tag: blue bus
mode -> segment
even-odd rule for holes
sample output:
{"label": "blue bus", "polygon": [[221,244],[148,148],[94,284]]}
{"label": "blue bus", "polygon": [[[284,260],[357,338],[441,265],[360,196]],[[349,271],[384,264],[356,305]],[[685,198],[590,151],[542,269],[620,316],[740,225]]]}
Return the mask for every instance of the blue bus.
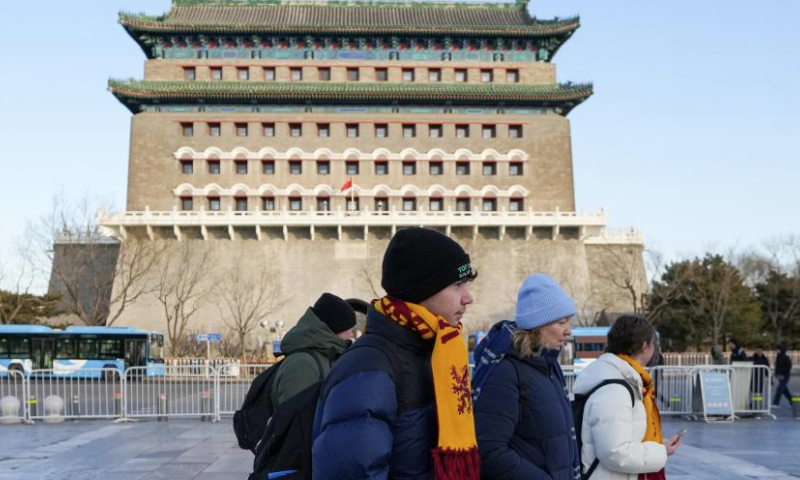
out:
{"label": "blue bus", "polygon": [[8,370],[17,371],[29,377],[34,370],[52,370],[52,375],[58,377],[87,378],[99,378],[103,372],[97,369],[117,369],[121,377],[128,367],[146,367],[146,376],[164,376],[165,372],[163,356],[163,334],[128,327],[70,326],[63,330],[37,325],[0,325],[0,376],[8,376]]}
{"label": "blue bus", "polygon": [[563,364],[570,365],[574,365],[576,370],[580,370],[597,358],[603,353],[606,347],[608,334],[610,327],[576,327],[571,329],[572,333],[565,346],[562,360]]}

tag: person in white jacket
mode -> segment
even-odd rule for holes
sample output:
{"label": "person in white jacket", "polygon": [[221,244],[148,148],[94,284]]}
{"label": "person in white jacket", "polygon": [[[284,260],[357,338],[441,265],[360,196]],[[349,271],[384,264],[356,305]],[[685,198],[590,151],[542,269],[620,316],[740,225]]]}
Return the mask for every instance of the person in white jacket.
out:
{"label": "person in white jacket", "polygon": [[655,330],[645,318],[631,315],[619,317],[609,332],[606,353],[590,364],[578,375],[573,390],[576,395],[585,394],[605,380],[622,379],[632,387],[635,401],[632,407],[628,388],[619,384],[608,384],[596,390],[586,401],[581,431],[582,441],[581,459],[584,473],[588,471],[594,460],[598,458],[599,463],[591,476],[591,480],[651,480],[665,479],[665,467],[668,456],[675,452],[682,442],[677,434],[664,443],[661,434],[661,424],[655,400],[654,386],[651,378],[643,367],[649,363],[655,352]]}

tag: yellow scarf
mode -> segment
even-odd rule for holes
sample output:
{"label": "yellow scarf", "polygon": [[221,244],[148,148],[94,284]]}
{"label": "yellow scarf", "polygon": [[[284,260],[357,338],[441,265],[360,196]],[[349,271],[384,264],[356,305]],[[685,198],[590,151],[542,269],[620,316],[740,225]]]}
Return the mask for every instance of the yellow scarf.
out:
{"label": "yellow scarf", "polygon": [[[651,376],[638,362],[628,355],[622,354],[617,354],[618,357],[626,362],[639,374],[642,379],[643,385],[642,391],[643,397],[643,403],[646,411],[647,421],[647,428],[644,437],[641,441],[651,441],[663,444],[663,440],[661,426],[660,414],[656,404],[655,389]],[[640,474],[639,479],[661,479],[666,478],[664,468],[658,472],[647,474]]]}
{"label": "yellow scarf", "polygon": [[438,422],[438,447],[432,451],[436,480],[478,480],[480,475],[479,461],[473,415],[467,347],[461,336],[462,326],[460,322],[457,327],[451,326],[443,317],[434,315],[424,307],[387,296],[375,301],[373,305],[378,312],[407,328],[415,331],[425,340],[435,340],[431,361]]}

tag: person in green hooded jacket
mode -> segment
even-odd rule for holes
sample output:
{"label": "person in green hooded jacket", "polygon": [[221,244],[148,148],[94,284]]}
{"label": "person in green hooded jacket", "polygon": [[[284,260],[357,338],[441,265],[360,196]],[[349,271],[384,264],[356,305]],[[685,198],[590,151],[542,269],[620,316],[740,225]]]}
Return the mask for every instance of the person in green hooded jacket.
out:
{"label": "person in green hooded jacket", "polygon": [[328,292],[322,294],[312,307],[309,307],[294,327],[289,330],[281,341],[281,351],[286,357],[282,362],[272,383],[271,397],[275,409],[283,402],[324,378],[330,370],[333,364],[344,352],[355,337],[356,316],[353,309],[346,301]]}

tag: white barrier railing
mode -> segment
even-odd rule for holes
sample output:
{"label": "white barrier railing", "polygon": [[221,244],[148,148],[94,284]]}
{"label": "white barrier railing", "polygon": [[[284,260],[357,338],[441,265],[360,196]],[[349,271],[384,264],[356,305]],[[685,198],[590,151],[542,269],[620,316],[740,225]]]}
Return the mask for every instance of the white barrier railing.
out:
{"label": "white barrier railing", "polygon": [[32,420],[53,420],[71,418],[115,418],[122,415],[122,398],[123,386],[119,371],[115,368],[109,369],[82,369],[79,376],[72,374],[62,374],[53,370],[33,370],[27,379],[28,411],[28,418]]}
{"label": "white barrier railing", "polygon": [[6,370],[0,378],[0,423],[6,424],[19,423],[25,420],[29,420],[27,416],[28,409],[24,406],[28,398],[27,391],[27,382],[25,377],[22,372],[14,370]]}
{"label": "white barrier railing", "polygon": [[693,414],[693,383],[694,369],[685,367],[660,366],[651,369],[650,373],[654,383],[656,396],[656,401],[661,415],[682,415],[687,416]]}
{"label": "white barrier railing", "polygon": [[[11,397],[21,405],[16,412],[0,412],[0,423],[10,423],[19,421],[90,418],[146,418],[193,417],[211,421],[219,421],[222,415],[232,415],[241,405],[253,380],[271,364],[227,364],[214,368],[204,365],[166,366],[165,376],[147,376],[148,367],[130,367],[121,378],[117,369],[97,369],[81,371],[80,375],[61,375],[51,370],[35,370],[27,377],[19,372],[10,372],[0,377],[0,398]],[[772,373],[766,366],[740,365],[732,366],[699,365],[695,366],[661,366],[651,369],[658,406],[662,415],[675,415],[696,418],[702,414],[702,406],[699,401],[699,372],[711,370],[727,371],[730,381],[734,414],[738,416],[747,415],[771,415]],[[576,377],[581,373],[565,366],[564,371],[567,388],[571,393]]]}
{"label": "white barrier railing", "polygon": [[236,366],[237,370],[236,375],[225,375],[222,369],[219,370],[220,373],[217,378],[217,415],[231,415],[241,406],[253,380],[261,373],[270,367],[270,364],[241,364]]}
{"label": "white barrier railing", "polygon": [[199,416],[204,420],[216,419],[214,396],[218,375],[218,371],[208,366],[166,366],[166,376],[147,377],[147,367],[133,367],[128,369],[125,374],[124,405],[124,416],[129,418],[144,417],[154,417],[158,418]]}

